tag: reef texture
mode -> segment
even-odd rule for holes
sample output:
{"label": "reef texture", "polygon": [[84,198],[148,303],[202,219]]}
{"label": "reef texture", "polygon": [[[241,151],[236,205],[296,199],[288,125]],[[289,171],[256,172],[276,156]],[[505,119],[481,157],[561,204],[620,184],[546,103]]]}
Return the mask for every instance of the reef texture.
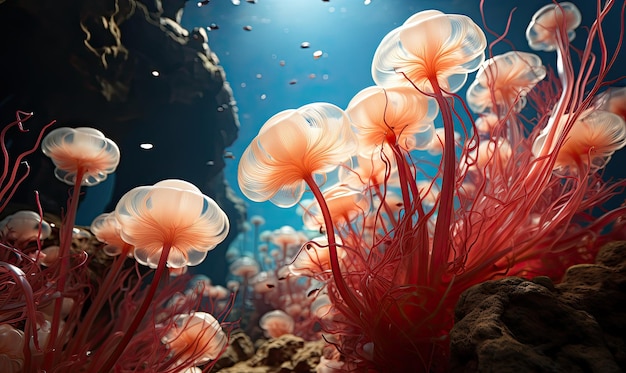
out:
{"label": "reef texture", "polygon": [[[237,137],[239,125],[232,93],[218,59],[208,46],[207,33],[200,27],[186,31],[179,23],[185,1],[159,0],[116,0],[66,1],[8,0],[0,3],[0,48],[5,55],[0,61],[0,119],[4,124],[15,120],[15,110],[32,111],[36,115],[27,123],[31,133],[12,142],[12,152],[16,154],[32,144],[33,136],[46,123],[57,119],[56,126],[80,127],[87,126],[99,129],[121,148],[122,160],[114,176],[115,182],[110,200],[103,211],[110,211],[125,192],[138,185],[149,185],[166,178],[176,178],[189,181],[216,200],[229,215],[231,222],[231,237],[236,236],[238,223],[242,221],[243,204],[224,182],[222,171],[225,165],[224,151]],[[33,171],[15,196],[14,202],[32,208],[34,204],[33,190],[39,190],[45,212],[59,215],[67,198],[67,185],[54,180],[51,161],[38,151],[27,159]],[[138,146],[142,143],[154,143],[154,148],[147,152]],[[223,278],[226,273],[211,275],[215,278]],[[228,247],[228,238],[222,247]]]}
{"label": "reef texture", "polygon": [[268,340],[261,344],[253,355],[249,353],[253,342],[242,332],[233,334],[229,347],[225,354],[220,358],[215,366],[215,370],[221,373],[285,373],[289,372],[302,373],[316,372],[316,368],[319,364],[325,342],[321,341],[307,342],[302,338],[289,334]]}
{"label": "reef texture", "polygon": [[626,280],[626,241],[610,243],[603,247],[596,259],[596,264],[585,264],[569,267],[561,283],[554,285],[547,277],[537,277],[531,280],[526,280],[516,277],[482,283],[466,291],[458,302],[455,312],[456,323],[450,334],[453,372],[626,372]]}

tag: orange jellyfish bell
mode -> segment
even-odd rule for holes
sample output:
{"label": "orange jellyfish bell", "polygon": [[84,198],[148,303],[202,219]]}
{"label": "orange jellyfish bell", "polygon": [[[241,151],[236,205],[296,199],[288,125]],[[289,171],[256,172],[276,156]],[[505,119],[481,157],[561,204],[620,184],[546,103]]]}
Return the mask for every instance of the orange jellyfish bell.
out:
{"label": "orange jellyfish bell", "polygon": [[163,248],[167,245],[171,246],[167,260],[168,267],[177,268],[196,265],[204,260],[208,252],[224,240],[229,230],[229,222],[227,216],[215,202],[192,184],[181,180],[165,180],[150,186],[143,186],[135,188],[125,194],[118,203],[115,210],[115,217],[120,223],[120,234],[123,241],[135,247],[134,256],[139,263],[153,268],[157,267]]}
{"label": "orange jellyfish bell", "polygon": [[66,184],[74,185],[79,171],[84,172],[80,185],[94,186],[106,179],[107,175],[115,171],[120,159],[120,151],[116,144],[111,140],[105,137],[103,133],[96,129],[87,127],[72,128],[62,127],[52,131],[43,139],[42,146],[43,153],[51,158],[56,167],[55,176]]}
{"label": "orange jellyfish bell", "polygon": [[403,25],[393,30],[384,37],[376,50],[372,65],[372,76],[377,85],[383,86],[414,85],[421,90],[432,93],[431,79],[436,79],[440,87],[451,92],[457,92],[466,81],[468,73],[476,70],[485,59],[484,50],[487,44],[483,31],[468,16],[453,14],[445,14],[436,10],[425,10],[414,15],[405,21]]}
{"label": "orange jellyfish bell", "polygon": [[162,342],[169,348],[173,356],[176,356],[180,365],[185,365],[192,361],[194,365],[202,365],[218,357],[223,350],[227,347],[228,337],[217,320],[210,314],[203,312],[196,312],[189,314],[179,314],[174,317],[175,323],[165,336],[162,338]]}
{"label": "orange jellyfish bell", "polygon": [[562,2],[555,4],[549,4],[541,8],[534,14],[526,31],[526,37],[530,47],[534,50],[549,51],[557,50],[558,38],[566,37],[568,41],[572,41],[575,37],[575,29],[580,25],[582,18],[580,11],[575,5],[569,2]]}

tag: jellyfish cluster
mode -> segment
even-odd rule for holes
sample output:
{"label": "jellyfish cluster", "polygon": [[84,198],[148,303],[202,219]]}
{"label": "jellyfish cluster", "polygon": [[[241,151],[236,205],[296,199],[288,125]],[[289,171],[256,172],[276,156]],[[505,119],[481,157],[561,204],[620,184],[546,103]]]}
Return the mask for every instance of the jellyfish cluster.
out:
{"label": "jellyfish cluster", "polygon": [[[268,120],[241,156],[237,175],[241,191],[254,202],[270,201],[281,207],[302,206],[304,226],[324,234],[322,238],[310,238],[295,251],[274,284],[315,281],[317,291],[307,294],[308,315],[328,344],[323,361],[335,368],[348,371],[409,372],[442,372],[447,371],[449,331],[453,323],[453,309],[461,293],[477,283],[506,276],[548,276],[557,281],[569,265],[590,262],[603,244],[624,237],[626,206],[604,207],[625,185],[624,181],[605,182],[601,174],[614,152],[626,146],[624,88],[613,87],[607,77],[620,48],[606,46],[604,34],[618,29],[623,38],[625,5],[615,0],[597,1],[597,15],[584,32],[578,30],[582,15],[572,3],[552,3],[538,10],[528,25],[526,36],[531,50],[556,52],[556,72],[546,67],[537,54],[513,50],[501,55],[492,55],[484,31],[469,17],[432,10],[420,11],[384,37],[375,52],[371,68],[374,85],[357,93],[345,109],[323,101],[280,112]],[[580,51],[570,44],[578,32],[586,34],[585,48]],[[620,13],[621,26],[604,24],[611,12]],[[264,321],[284,316],[286,305],[280,305]],[[288,321],[271,331],[292,330]],[[456,93],[467,87],[465,98]]]}
{"label": "jellyfish cluster", "polygon": [[39,148],[54,162],[56,178],[72,187],[65,213],[60,223],[48,223],[39,204],[39,211],[20,211],[3,215],[0,225],[0,368],[2,372],[66,371],[121,372],[142,371],[157,372],[208,371],[225,351],[233,324],[224,321],[232,306],[233,298],[229,292],[212,285],[208,279],[191,279],[185,273],[188,266],[198,265],[216,245],[224,240],[230,228],[228,218],[217,203],[187,181],[171,179],[129,190],[119,201],[114,211],[100,215],[93,222],[89,230],[77,227],[74,223],[81,188],[97,184],[114,172],[120,160],[118,146],[98,130],[86,127],[74,128],[61,127],[44,134],[53,123],[43,127],[31,149],[13,158],[6,145],[9,131],[26,132],[25,123],[33,114],[17,112],[16,121],[4,127],[0,134],[3,162],[0,184],[0,214],[8,205],[15,190],[31,171],[23,159]]}

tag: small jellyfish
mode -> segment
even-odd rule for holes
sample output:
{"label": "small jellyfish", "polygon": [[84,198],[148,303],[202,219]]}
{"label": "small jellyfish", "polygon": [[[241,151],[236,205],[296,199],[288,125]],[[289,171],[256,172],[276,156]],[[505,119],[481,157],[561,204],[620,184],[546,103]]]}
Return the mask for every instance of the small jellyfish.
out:
{"label": "small jellyfish", "polygon": [[313,54],[314,59],[318,59],[323,56],[323,51],[321,50],[316,50]]}
{"label": "small jellyfish", "polygon": [[243,30],[247,31],[251,31],[252,30],[252,26],[248,25],[247,25],[243,27]]}
{"label": "small jellyfish", "polygon": [[305,41],[306,42],[302,42],[300,46],[303,50],[304,49],[310,48],[310,43]]}

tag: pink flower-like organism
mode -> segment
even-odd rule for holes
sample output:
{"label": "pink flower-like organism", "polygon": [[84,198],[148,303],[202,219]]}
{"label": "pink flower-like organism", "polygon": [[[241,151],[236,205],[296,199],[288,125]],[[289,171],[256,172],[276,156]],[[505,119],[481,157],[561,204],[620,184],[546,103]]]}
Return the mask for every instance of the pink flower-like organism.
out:
{"label": "pink flower-like organism", "polygon": [[123,196],[116,206],[115,215],[121,226],[120,232],[122,240],[134,246],[134,258],[141,264],[156,268],[166,246],[168,251],[167,266],[175,268],[197,265],[204,260],[208,252],[225,239],[229,229],[229,222],[227,216],[215,202],[192,184],[181,180],[164,180],[153,185],[134,188]]}
{"label": "pink flower-like organism", "polygon": [[99,241],[106,243],[102,250],[109,256],[117,256],[124,252],[127,256],[132,256],[132,246],[127,243],[122,239],[120,234],[121,230],[121,226],[114,213],[105,213],[96,217],[93,221],[90,227],[91,232],[94,234]]}
{"label": "pink flower-like organism", "polygon": [[[326,236],[321,236],[314,238],[303,246],[297,254],[292,263],[288,267],[290,273],[297,276],[303,276],[316,277],[324,273],[328,273],[331,269],[328,247],[328,240]],[[347,253],[339,246],[337,249],[339,259],[343,259]],[[339,245],[341,244],[341,239],[338,237],[335,238]]]}
{"label": "pink flower-like organism", "polygon": [[38,240],[43,240],[49,237],[51,233],[51,226],[45,221],[35,212],[23,210],[16,212],[0,221],[0,237],[3,241],[12,245],[18,248],[23,248],[31,242],[35,242]]}
{"label": "pink flower-like organism", "polygon": [[555,4],[549,4],[541,8],[534,14],[526,31],[526,37],[531,48],[535,50],[550,51],[558,50],[558,44],[568,41],[572,41],[575,37],[575,29],[580,25],[582,17],[580,12],[576,6],[568,1]]}
{"label": "pink flower-like organism", "polygon": [[385,88],[374,86],[363,89],[354,96],[348,105],[346,112],[350,118],[356,130],[359,146],[359,154],[370,155],[374,150],[384,146],[397,144],[405,150],[421,149],[431,141],[433,132],[433,121],[438,112],[434,101],[416,91],[413,87],[403,86]]}
{"label": "pink flower-like organism", "polygon": [[[571,173],[578,174],[581,169],[584,173],[598,171],[606,165],[614,152],[626,146],[626,124],[622,118],[615,114],[606,111],[589,109],[580,115],[573,124],[563,145],[559,148],[554,167],[560,173],[567,174]],[[533,150],[536,155],[545,140],[545,134],[537,138],[533,146]],[[563,127],[570,119],[570,115],[566,114],[562,117],[558,127]]]}
{"label": "pink flower-like organism", "polygon": [[25,341],[24,332],[18,329],[13,328],[10,324],[0,324],[0,371],[4,373],[18,373],[23,372],[24,366],[24,357],[23,348]]}
{"label": "pink flower-like organism", "polygon": [[295,324],[294,319],[282,310],[274,310],[264,314],[260,319],[259,322],[260,327],[264,330],[265,335],[272,338],[277,338],[283,335],[293,333]]}
{"label": "pink flower-like organism", "polygon": [[227,346],[228,338],[218,321],[210,313],[200,312],[193,312],[195,313],[176,315],[174,318],[174,323],[166,335],[162,338],[162,342],[170,349],[172,355],[177,357],[179,365],[189,366],[191,361],[195,365],[202,365],[216,358],[224,351]]}
{"label": "pink flower-like organism", "polygon": [[251,200],[260,202],[269,200],[278,206],[285,207],[293,206],[301,199],[308,181],[312,182],[315,175],[323,175],[335,169],[338,165],[347,160],[355,153],[357,144],[347,116],[343,110],[331,104],[325,103],[313,103],[294,110],[286,110],[275,115],[267,121],[242,155],[238,171],[238,179],[241,190]]}
{"label": "pink flower-like organism", "polygon": [[[370,206],[369,199],[362,192],[338,185],[334,185],[326,190],[323,194],[329,209],[332,219],[337,226],[347,225],[354,220],[360,217],[364,217],[369,211]],[[324,220],[318,203],[314,202],[306,206],[303,216],[303,223],[306,228],[312,230],[319,230],[325,226]]]}
{"label": "pink flower-like organism", "polygon": [[73,185],[78,181],[78,185],[95,185],[106,179],[107,175],[115,171],[120,159],[119,149],[115,143],[104,136],[102,132],[93,128],[85,127],[74,128],[62,127],[52,131],[43,139],[42,148],[43,153],[52,159],[55,165],[55,176],[66,184]]}
{"label": "pink flower-like organism", "polygon": [[379,85],[385,87],[403,85],[414,85],[422,91],[432,92],[439,90],[432,85],[434,84],[450,92],[455,92],[461,88],[467,79],[467,74],[477,69],[484,60],[484,50],[487,44],[483,31],[466,15],[446,14],[436,10],[425,10],[414,15],[406,20],[403,25],[388,33],[377,48],[372,65],[373,80]]}
{"label": "pink flower-like organism", "polygon": [[532,89],[536,83],[543,79],[547,72],[540,59],[536,54],[515,51],[511,51],[504,54],[496,56],[485,61],[478,70],[474,81],[467,90],[467,103],[472,110],[477,113],[482,113],[489,110],[506,114],[507,110],[511,109],[518,112],[526,105],[526,93]]}

